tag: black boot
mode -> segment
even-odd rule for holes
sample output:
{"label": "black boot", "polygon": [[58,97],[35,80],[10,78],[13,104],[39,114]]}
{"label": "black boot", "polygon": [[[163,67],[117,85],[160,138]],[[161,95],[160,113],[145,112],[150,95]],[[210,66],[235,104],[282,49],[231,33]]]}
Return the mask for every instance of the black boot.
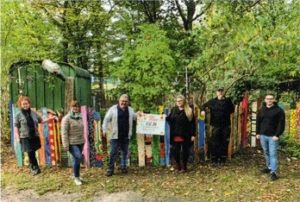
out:
{"label": "black boot", "polygon": [[30,168],[31,175],[35,176],[36,175],[40,173],[41,172],[38,166],[36,165],[32,165],[31,163]]}
{"label": "black boot", "polygon": [[264,174],[268,174],[272,171],[268,168],[265,168],[259,171]]}
{"label": "black boot", "polygon": [[224,166],[226,163],[226,158],[227,160],[226,156],[223,156],[221,157],[219,162],[221,166]]}
{"label": "black boot", "polygon": [[128,172],[127,168],[121,168],[121,173],[123,174],[127,174]]}
{"label": "black boot", "polygon": [[185,162],[184,161],[183,166],[182,172],[187,172],[187,162]]}
{"label": "black boot", "polygon": [[182,168],[180,163],[176,163],[176,169],[179,173],[182,169]]}
{"label": "black boot", "polygon": [[211,157],[211,161],[212,167],[217,167],[218,165],[218,158],[214,158],[216,157],[212,158]]}
{"label": "black boot", "polygon": [[109,177],[113,175],[113,170],[107,170],[106,176]]}
{"label": "black boot", "polygon": [[271,180],[274,181],[280,178],[275,174],[277,173],[273,172],[271,174]]}

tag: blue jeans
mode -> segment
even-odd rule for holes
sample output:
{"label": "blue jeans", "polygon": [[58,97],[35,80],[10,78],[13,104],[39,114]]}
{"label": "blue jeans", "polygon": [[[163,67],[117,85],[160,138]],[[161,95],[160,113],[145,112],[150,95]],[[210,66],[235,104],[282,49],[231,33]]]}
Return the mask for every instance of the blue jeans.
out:
{"label": "blue jeans", "polygon": [[80,163],[82,162],[83,156],[82,154],[83,144],[79,145],[70,145],[69,147],[69,151],[73,157],[73,167],[74,177],[80,177]]}
{"label": "blue jeans", "polygon": [[272,138],[272,137],[264,135],[260,135],[260,142],[264,152],[264,154],[266,161],[266,165],[271,171],[275,173],[277,171],[278,165],[278,154],[277,156],[278,144],[279,140],[275,141]]}
{"label": "blue jeans", "polygon": [[111,139],[110,142],[111,149],[109,161],[109,166],[108,170],[111,171],[112,171],[114,170],[114,166],[117,154],[118,154],[119,148],[121,149],[121,168],[126,168],[127,164],[128,152],[129,139],[128,141],[121,141],[118,139]]}

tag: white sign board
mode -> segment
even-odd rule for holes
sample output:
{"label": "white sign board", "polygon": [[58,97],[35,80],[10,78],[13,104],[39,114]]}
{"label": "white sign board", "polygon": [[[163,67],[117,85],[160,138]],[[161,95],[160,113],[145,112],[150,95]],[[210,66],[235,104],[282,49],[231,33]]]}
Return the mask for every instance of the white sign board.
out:
{"label": "white sign board", "polygon": [[146,114],[137,117],[137,129],[136,133],[138,134],[155,135],[161,135],[163,136],[165,132],[165,115]]}

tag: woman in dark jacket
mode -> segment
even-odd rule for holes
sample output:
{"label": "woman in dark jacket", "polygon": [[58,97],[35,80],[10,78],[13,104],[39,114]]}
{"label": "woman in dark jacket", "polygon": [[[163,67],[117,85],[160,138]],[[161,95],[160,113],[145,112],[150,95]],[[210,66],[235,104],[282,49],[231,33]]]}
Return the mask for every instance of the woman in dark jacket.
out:
{"label": "woman in dark jacket", "polygon": [[[14,125],[16,133],[16,140],[21,143],[20,144],[22,149],[22,152],[26,152],[28,154],[30,165],[30,170],[32,175],[35,175],[41,172],[35,155],[35,151],[39,149],[41,146],[38,129],[38,123],[43,123],[48,121],[49,119],[43,120],[42,119],[37,113],[31,110],[30,105],[30,98],[26,96],[20,96],[18,100],[18,106],[20,110],[20,112],[16,114],[14,122]],[[54,117],[50,119],[57,118],[55,117]]]}
{"label": "woman in dark jacket", "polygon": [[[176,107],[172,108],[171,112],[166,119],[170,124],[171,143],[174,148],[175,152],[175,158],[177,170],[181,172],[187,172],[187,164],[189,156],[189,149],[193,142],[195,137],[195,120],[194,116],[193,111],[186,101],[184,96],[180,95],[176,99]],[[181,162],[181,149],[182,151],[182,165]]]}

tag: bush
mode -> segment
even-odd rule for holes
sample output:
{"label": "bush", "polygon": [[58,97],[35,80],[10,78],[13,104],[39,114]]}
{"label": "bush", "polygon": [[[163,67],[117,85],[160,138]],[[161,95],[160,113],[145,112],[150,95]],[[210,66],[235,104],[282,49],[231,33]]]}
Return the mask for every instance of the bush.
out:
{"label": "bush", "polygon": [[280,139],[280,145],[281,145],[284,152],[285,152],[292,157],[300,158],[300,142],[298,142],[293,138],[289,135],[283,135],[283,138]]}

